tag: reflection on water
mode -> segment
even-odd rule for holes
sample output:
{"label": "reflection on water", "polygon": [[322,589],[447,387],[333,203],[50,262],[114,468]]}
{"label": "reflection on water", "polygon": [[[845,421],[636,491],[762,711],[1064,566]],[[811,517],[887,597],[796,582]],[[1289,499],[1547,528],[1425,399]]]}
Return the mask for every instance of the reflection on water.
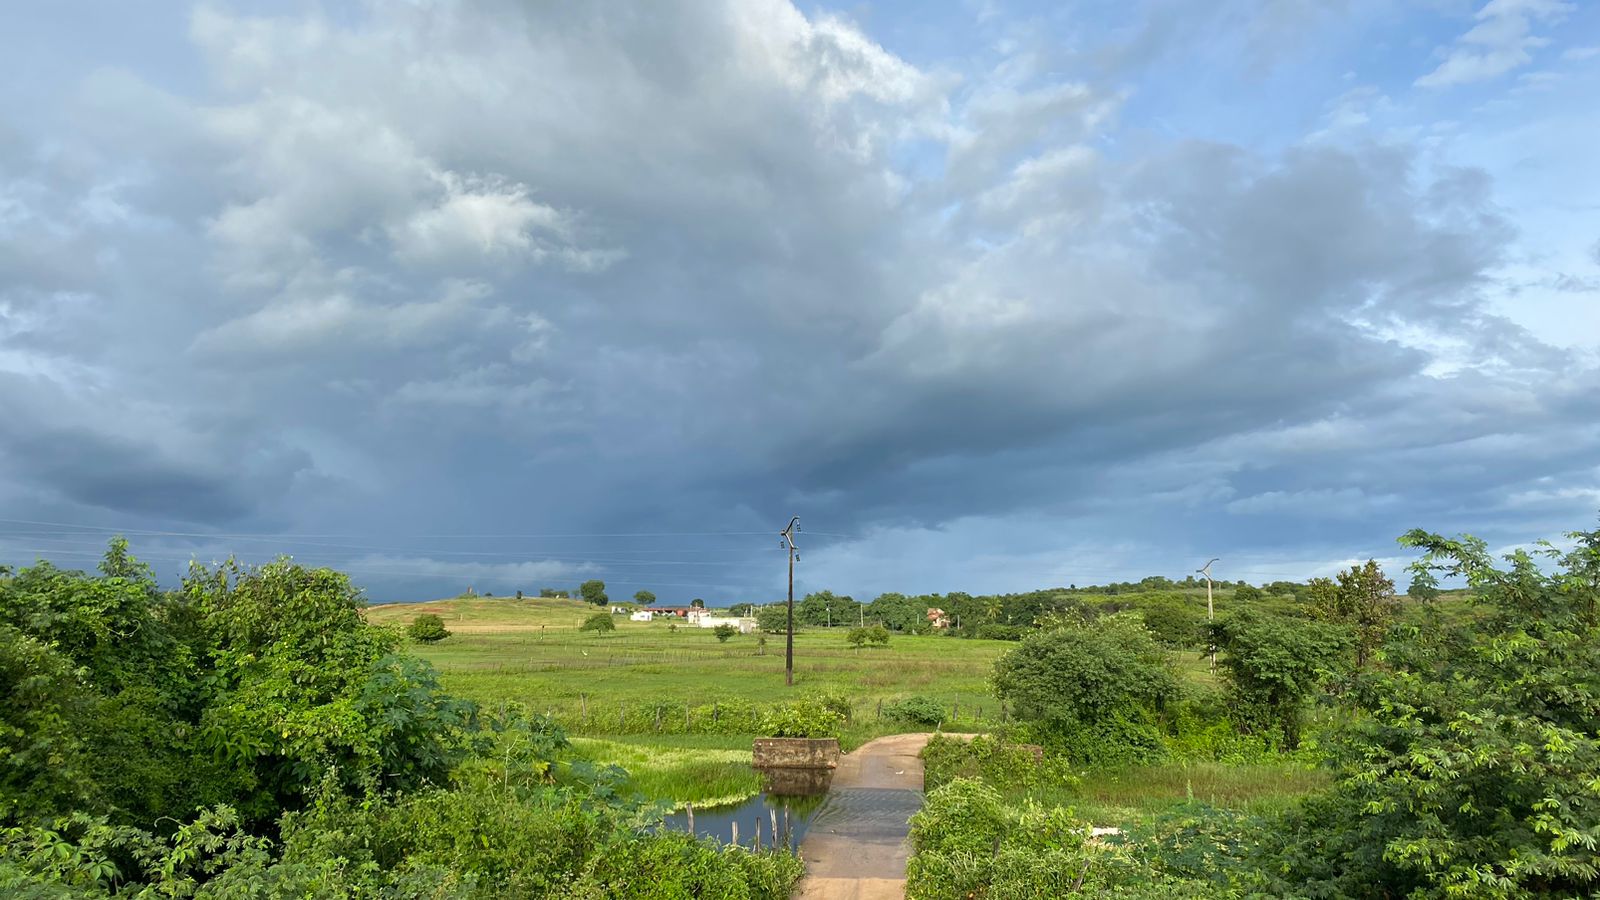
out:
{"label": "reflection on water", "polygon": [[[759,834],[762,847],[781,846],[796,847],[803,838],[811,820],[823,803],[832,777],[832,769],[785,769],[761,769],[763,792],[738,804],[712,808],[696,808],[693,813],[694,831],[697,836],[713,838],[724,843],[738,843],[751,847]],[[665,827],[672,830],[689,830],[689,812],[681,809],[667,816]]]}
{"label": "reflection on water", "polygon": [[819,797],[827,793],[833,776],[834,769],[794,768],[768,768],[757,770],[762,777],[763,793],[797,798],[810,797]]}

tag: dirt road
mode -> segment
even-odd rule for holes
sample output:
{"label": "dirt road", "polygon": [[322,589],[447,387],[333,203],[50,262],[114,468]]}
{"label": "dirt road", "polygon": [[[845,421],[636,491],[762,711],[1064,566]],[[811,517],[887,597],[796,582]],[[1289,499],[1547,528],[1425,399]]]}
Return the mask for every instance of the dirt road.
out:
{"label": "dirt road", "polygon": [[875,739],[841,758],[825,803],[812,822],[800,849],[809,871],[794,895],[799,900],[903,900],[905,893],[906,864],[909,854],[907,821],[922,805],[923,768],[919,753],[932,735],[918,732]]}

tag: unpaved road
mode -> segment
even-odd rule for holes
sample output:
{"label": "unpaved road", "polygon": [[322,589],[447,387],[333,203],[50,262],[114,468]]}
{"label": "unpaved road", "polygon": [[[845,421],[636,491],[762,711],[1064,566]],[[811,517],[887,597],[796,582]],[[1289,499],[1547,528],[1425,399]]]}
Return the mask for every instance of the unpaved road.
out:
{"label": "unpaved road", "polygon": [[878,738],[841,757],[825,803],[814,819],[799,849],[808,869],[794,896],[800,900],[904,900],[906,881],[908,818],[922,806],[923,768],[919,754],[932,734],[916,733]]}

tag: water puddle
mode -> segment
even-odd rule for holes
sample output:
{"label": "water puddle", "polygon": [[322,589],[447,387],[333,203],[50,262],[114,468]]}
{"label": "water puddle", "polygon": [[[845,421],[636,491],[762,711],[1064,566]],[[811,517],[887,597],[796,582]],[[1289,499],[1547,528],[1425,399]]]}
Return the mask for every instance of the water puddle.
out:
{"label": "water puddle", "polygon": [[[754,846],[758,836],[761,847],[797,847],[826,799],[833,770],[803,769],[760,769],[764,788],[761,793],[740,803],[718,807],[694,808],[692,812],[693,831],[697,836],[712,838],[722,843]],[[679,810],[669,815],[664,824],[669,830],[690,831],[690,810]]]}

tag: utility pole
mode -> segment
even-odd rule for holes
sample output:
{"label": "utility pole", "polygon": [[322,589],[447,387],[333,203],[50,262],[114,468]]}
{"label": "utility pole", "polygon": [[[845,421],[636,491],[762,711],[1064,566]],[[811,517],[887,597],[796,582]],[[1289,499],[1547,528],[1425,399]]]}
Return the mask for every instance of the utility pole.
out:
{"label": "utility pole", "polygon": [[[1209,570],[1211,565],[1221,558],[1213,558],[1195,572],[1205,575],[1207,587],[1208,624],[1214,620],[1214,612],[1212,586],[1212,577]],[[1215,674],[1216,666],[1216,648],[1214,643],[1210,643],[1210,670]]]}
{"label": "utility pole", "polygon": [[780,535],[782,539],[780,546],[785,549],[788,560],[788,583],[785,673],[787,686],[793,686],[793,647],[794,625],[794,564],[800,557],[794,541],[794,534],[799,531],[799,516],[794,516]]}

